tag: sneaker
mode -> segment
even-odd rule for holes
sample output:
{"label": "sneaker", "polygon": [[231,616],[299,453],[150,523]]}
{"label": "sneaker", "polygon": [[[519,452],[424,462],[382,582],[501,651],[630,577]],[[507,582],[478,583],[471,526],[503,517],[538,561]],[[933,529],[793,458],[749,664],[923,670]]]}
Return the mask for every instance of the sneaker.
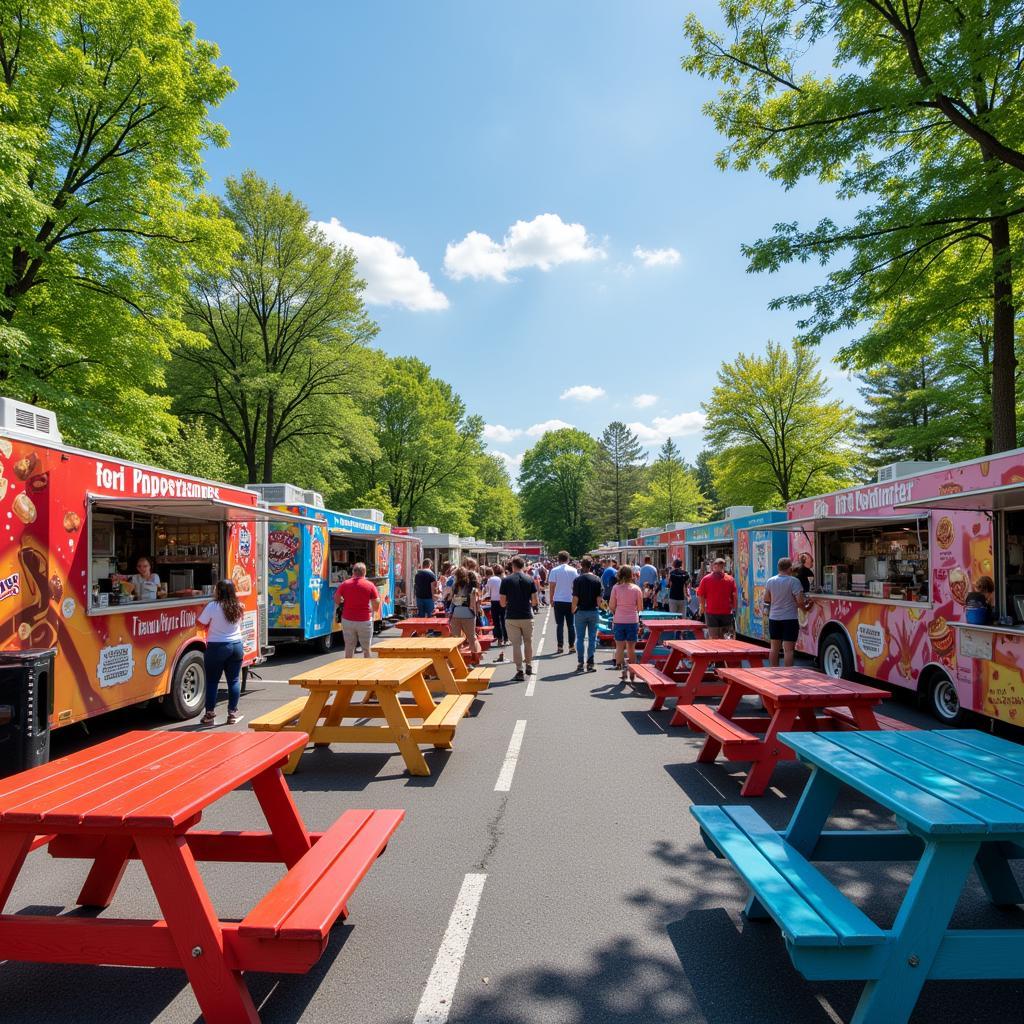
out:
{"label": "sneaker", "polygon": [[556,648],[556,655],[560,655],[564,653],[564,649],[561,645]]}
{"label": "sneaker", "polygon": [[597,671],[595,665],[593,661],[588,661],[586,665],[586,671],[591,672]]}
{"label": "sneaker", "polygon": [[528,664],[525,669],[526,675],[533,675],[534,671],[533,666]]}
{"label": "sneaker", "polygon": [[201,724],[207,726],[211,726],[215,724],[216,720],[215,712],[205,712],[201,719]]}
{"label": "sneaker", "polygon": [[513,678],[513,681],[524,681],[525,679],[524,673],[521,670],[516,672]]}
{"label": "sneaker", "polygon": [[228,712],[227,721],[228,726],[235,725],[244,720],[244,717],[238,710]]}
{"label": "sneaker", "polygon": [[577,673],[580,673],[584,671],[584,663],[581,661],[577,663],[576,670]]}

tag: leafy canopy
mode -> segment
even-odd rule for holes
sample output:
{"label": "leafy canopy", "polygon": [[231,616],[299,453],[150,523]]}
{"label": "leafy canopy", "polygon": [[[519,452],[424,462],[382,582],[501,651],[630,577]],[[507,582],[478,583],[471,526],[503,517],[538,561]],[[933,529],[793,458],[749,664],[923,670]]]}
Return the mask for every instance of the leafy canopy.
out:
{"label": "leafy canopy", "polygon": [[710,511],[710,504],[702,492],[695,472],[686,465],[672,439],[668,438],[662,446],[655,462],[647,469],[642,487],[634,496],[631,503],[631,510],[636,521],[646,527],[663,526],[673,522],[701,521],[707,517]]}

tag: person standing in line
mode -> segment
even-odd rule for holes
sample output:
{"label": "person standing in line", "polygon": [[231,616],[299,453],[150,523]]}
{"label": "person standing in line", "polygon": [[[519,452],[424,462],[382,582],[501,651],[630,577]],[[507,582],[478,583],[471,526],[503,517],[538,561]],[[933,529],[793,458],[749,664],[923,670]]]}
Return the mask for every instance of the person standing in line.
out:
{"label": "person standing in line", "polygon": [[697,592],[700,603],[700,612],[708,629],[708,639],[720,638],[733,633],[738,594],[734,578],[725,572],[725,558],[718,557],[712,562],[711,572],[703,578],[697,588]]}
{"label": "person standing in line", "polygon": [[351,577],[339,585],[334,596],[335,605],[342,604],[342,629],[345,658],[355,657],[357,643],[365,659],[371,657],[373,621],[381,605],[380,595],[375,585],[366,578],[367,567],[360,561],[353,566]]}
{"label": "person standing in line", "polygon": [[768,580],[765,586],[764,603],[768,608],[768,627],[770,643],[769,665],[778,668],[781,648],[785,668],[793,666],[795,646],[799,632],[798,609],[809,609],[811,602],[798,579],[793,575],[791,558],[782,557],[777,562],[778,573]]}
{"label": "person standing in line", "polygon": [[569,552],[562,550],[557,555],[558,563],[548,576],[549,599],[554,612],[556,627],[556,655],[564,653],[564,631],[568,632],[568,645],[570,649],[576,647],[576,633],[572,608],[573,592],[573,584],[578,575],[577,570],[569,564]]}
{"label": "person standing in line", "polygon": [[638,582],[641,588],[648,586],[656,589],[658,584],[658,573],[657,569],[652,563],[651,556],[644,556],[644,561],[642,566],[639,571],[639,577]]}
{"label": "person standing in line", "polygon": [[416,602],[416,611],[417,617],[433,617],[435,611],[438,588],[437,578],[432,569],[432,560],[427,558],[422,561],[422,566],[416,573],[414,579],[414,594]]}
{"label": "person standing in line", "polygon": [[243,719],[238,710],[240,695],[240,676],[244,653],[241,625],[243,610],[237,598],[235,584],[230,580],[224,579],[217,582],[214,600],[208,603],[198,616],[198,621],[207,627],[206,647],[204,653],[204,665],[206,685],[205,712],[200,723],[210,726],[215,724],[215,711],[221,676],[225,675],[228,688],[228,704],[227,725],[235,725]]}
{"label": "person standing in line", "polygon": [[617,566],[614,559],[608,559],[605,564],[605,567],[601,575],[602,591],[602,598],[607,603],[610,598],[611,590],[615,584],[617,576]]}
{"label": "person standing in line", "polygon": [[580,559],[581,573],[573,579],[571,608],[574,619],[576,652],[578,661],[576,671],[580,672],[584,671],[584,649],[586,645],[586,672],[596,671],[594,662],[597,640],[598,606],[602,593],[602,582],[593,572],[593,562],[587,555]]}
{"label": "person standing in line", "polygon": [[[505,609],[501,606],[500,595],[500,590],[503,574],[501,564],[495,564],[492,568],[492,573],[488,578],[485,585],[486,592],[490,602],[490,615],[493,628],[494,641],[496,646],[503,647],[507,645],[508,641],[505,625]],[[504,660],[504,653],[502,653],[497,660]]]}
{"label": "person standing in line", "polygon": [[799,580],[804,593],[809,593],[814,579],[814,575],[813,571],[810,567],[810,556],[805,552],[800,554],[798,567],[793,572],[793,576]]}
{"label": "person standing in line", "polygon": [[548,578],[548,571],[546,567],[543,563],[536,563],[534,577],[538,590],[540,606],[546,606],[548,602],[547,582]]}
{"label": "person standing in line", "polygon": [[639,618],[643,605],[643,595],[640,587],[633,583],[633,569],[628,566],[622,566],[619,570],[616,584],[612,589],[609,603],[613,624],[613,636],[615,643],[615,666],[620,672],[620,678],[624,683],[628,677],[627,664],[635,661],[635,648],[639,631]]}
{"label": "person standing in line", "polygon": [[516,669],[514,681],[524,681],[524,660],[526,675],[533,675],[532,657],[533,617],[538,607],[538,588],[532,577],[523,571],[525,563],[521,557],[517,556],[511,562],[513,571],[502,580],[500,587],[500,602],[505,612],[505,626]]}
{"label": "person standing in line", "polygon": [[667,576],[668,593],[667,606],[670,613],[683,615],[687,614],[687,604],[690,579],[689,575],[683,568],[682,559],[676,558],[670,571]]}
{"label": "person standing in line", "polygon": [[470,653],[475,657],[480,655],[480,649],[476,633],[477,617],[479,613],[479,598],[478,581],[475,571],[468,570],[464,564],[455,571],[452,592],[452,604],[450,622],[450,630],[453,637],[464,637],[469,647]]}

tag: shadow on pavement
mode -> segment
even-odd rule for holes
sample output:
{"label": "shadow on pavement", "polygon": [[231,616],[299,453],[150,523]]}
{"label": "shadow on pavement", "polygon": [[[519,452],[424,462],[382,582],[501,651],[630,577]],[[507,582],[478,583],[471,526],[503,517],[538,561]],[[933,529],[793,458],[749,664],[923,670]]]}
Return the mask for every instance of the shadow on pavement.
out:
{"label": "shadow on pavement", "polygon": [[[452,751],[420,748],[430,770],[431,776],[410,776],[396,750],[388,753],[348,751],[333,747],[309,749],[304,753],[296,772],[287,777],[289,788],[297,792],[362,792],[375,783],[401,779],[410,788],[431,788],[436,784],[448,764]],[[393,759],[394,771],[381,774]]]}

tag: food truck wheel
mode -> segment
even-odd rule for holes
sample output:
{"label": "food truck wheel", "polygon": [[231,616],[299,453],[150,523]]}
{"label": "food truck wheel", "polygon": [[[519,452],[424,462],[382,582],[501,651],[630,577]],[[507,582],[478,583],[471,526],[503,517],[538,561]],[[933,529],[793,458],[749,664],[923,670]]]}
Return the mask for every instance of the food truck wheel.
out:
{"label": "food truck wheel", "polygon": [[175,720],[186,720],[198,714],[204,705],[205,697],[205,674],[203,653],[197,649],[184,654],[177,664],[168,694],[163,698],[161,709],[166,716]]}
{"label": "food truck wheel", "polygon": [[944,672],[940,672],[933,677],[930,688],[930,700],[929,705],[932,713],[941,723],[949,725],[955,724],[962,718],[962,708],[956,686]]}
{"label": "food truck wheel", "polygon": [[821,669],[828,677],[837,678],[852,679],[855,672],[853,657],[848,643],[840,633],[832,632],[823,641],[820,649],[819,658]]}
{"label": "food truck wheel", "polygon": [[316,638],[314,642],[315,649],[320,653],[326,653],[330,652],[333,646],[333,630]]}

